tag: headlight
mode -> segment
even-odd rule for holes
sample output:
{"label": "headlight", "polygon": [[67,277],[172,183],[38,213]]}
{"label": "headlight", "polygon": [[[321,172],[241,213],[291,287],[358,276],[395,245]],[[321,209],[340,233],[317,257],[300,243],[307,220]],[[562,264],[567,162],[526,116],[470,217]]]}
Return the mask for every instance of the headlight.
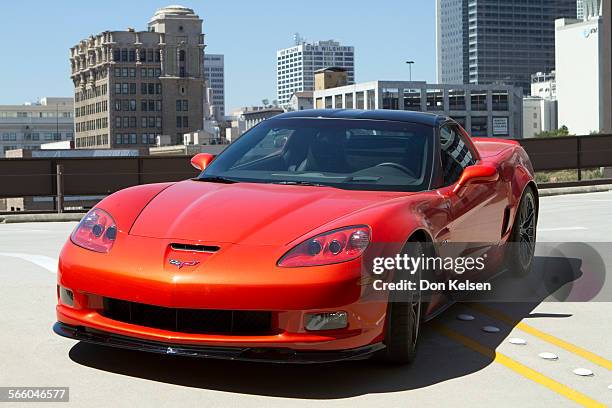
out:
{"label": "headlight", "polygon": [[89,250],[102,253],[108,253],[112,247],[117,235],[117,228],[112,216],[103,210],[95,208],[88,213],[80,222],[74,231],[71,236],[71,240],[74,244]]}
{"label": "headlight", "polygon": [[313,237],[303,242],[296,246],[284,255],[278,262],[278,266],[283,267],[293,267],[316,266],[339,263],[349,261],[358,258],[363,253],[370,243],[370,228],[367,226],[353,226],[334,230]]}

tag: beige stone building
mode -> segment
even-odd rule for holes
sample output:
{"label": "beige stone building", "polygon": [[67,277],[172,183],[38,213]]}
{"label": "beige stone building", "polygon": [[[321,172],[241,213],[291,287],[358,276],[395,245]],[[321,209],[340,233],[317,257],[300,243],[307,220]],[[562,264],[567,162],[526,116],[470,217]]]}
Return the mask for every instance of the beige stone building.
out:
{"label": "beige stone building", "polygon": [[202,21],[191,9],[181,6],[170,6],[158,9],[148,23],[148,31],[136,31],[130,28],[125,31],[106,31],[83,40],[70,49],[71,77],[75,87],[75,145],[76,149],[91,148],[135,148],[154,144],[158,135],[169,135],[172,143],[181,143],[184,134],[201,129],[203,121],[204,79],[203,67],[204,53],[204,36],[202,32]]}

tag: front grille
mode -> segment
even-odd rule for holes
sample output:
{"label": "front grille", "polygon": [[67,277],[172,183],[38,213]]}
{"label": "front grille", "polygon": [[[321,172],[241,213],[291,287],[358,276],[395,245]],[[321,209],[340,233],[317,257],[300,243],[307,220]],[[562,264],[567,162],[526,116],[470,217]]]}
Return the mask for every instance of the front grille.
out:
{"label": "front grille", "polygon": [[263,335],[272,333],[272,313],[259,311],[244,311],[197,309],[168,308],[132,302],[110,298],[103,298],[103,308],[100,313],[105,317],[118,321],[148,327],[186,333],[203,334]]}

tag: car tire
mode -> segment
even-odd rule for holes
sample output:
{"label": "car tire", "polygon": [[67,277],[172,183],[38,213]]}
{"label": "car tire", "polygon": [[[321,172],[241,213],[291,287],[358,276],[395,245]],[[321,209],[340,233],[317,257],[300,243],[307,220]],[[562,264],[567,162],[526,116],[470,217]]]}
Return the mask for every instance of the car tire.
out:
{"label": "car tire", "polygon": [[536,237],[537,231],[537,205],[535,195],[532,187],[527,187],[522,196],[515,218],[512,230],[508,241],[509,247],[506,253],[506,265],[514,275],[519,277],[526,276],[531,269],[535,250]]}
{"label": "car tire", "polygon": [[[386,348],[379,353],[379,359],[390,364],[408,364],[412,363],[416,356],[419,335],[423,312],[423,304],[420,291],[410,292],[410,299],[399,299],[399,297],[405,296],[405,293],[399,294],[392,292],[389,295],[384,343]],[[403,252],[419,256],[423,253],[424,246],[421,242],[415,241],[409,241]],[[421,278],[422,271],[419,270],[410,278],[417,281]]]}

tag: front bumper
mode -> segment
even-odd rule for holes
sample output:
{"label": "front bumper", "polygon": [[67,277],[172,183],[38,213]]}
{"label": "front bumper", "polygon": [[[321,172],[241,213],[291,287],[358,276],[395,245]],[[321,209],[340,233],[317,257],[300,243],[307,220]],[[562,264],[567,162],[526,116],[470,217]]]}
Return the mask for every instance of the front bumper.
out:
{"label": "front bumper", "polygon": [[349,360],[358,360],[365,359],[374,353],[385,348],[384,344],[378,343],[352,349],[328,351],[300,351],[287,348],[232,347],[225,347],[198,345],[175,344],[148,340],[109,333],[80,326],[73,326],[60,322],[56,322],[53,327],[54,332],[61,336],[90,343],[115,347],[163,354],[205,358],[281,363],[328,363]]}
{"label": "front bumper", "polygon": [[[356,260],[341,264],[289,270],[273,266],[284,252],[285,248],[226,245],[218,252],[205,258],[197,258],[197,254],[175,254],[178,259],[199,259],[201,263],[196,268],[177,268],[164,261],[169,255],[170,240],[164,240],[130,236],[117,239],[112,255],[92,253],[68,242],[59,259],[58,284],[74,293],[73,305],[64,304],[60,298],[56,309],[58,322],[68,327],[80,327],[87,333],[105,333],[105,337],[132,339],[130,343],[162,345],[161,350],[166,353],[167,348],[185,350],[188,356],[193,350],[206,350],[200,354],[213,355],[215,350],[230,351],[229,355],[252,355],[255,350],[285,350],[285,354],[336,353],[344,354],[344,350],[367,350],[383,340],[387,300],[381,293],[365,293],[361,284],[361,260]],[[190,309],[255,312],[268,312],[272,314],[271,330],[258,332],[229,332],[216,330],[198,332],[182,330],[180,325],[170,327],[117,318],[104,313],[104,301],[106,297],[160,308],[177,310]],[[335,330],[309,331],[305,329],[306,314],[331,312],[342,311],[347,313],[348,328]]]}

